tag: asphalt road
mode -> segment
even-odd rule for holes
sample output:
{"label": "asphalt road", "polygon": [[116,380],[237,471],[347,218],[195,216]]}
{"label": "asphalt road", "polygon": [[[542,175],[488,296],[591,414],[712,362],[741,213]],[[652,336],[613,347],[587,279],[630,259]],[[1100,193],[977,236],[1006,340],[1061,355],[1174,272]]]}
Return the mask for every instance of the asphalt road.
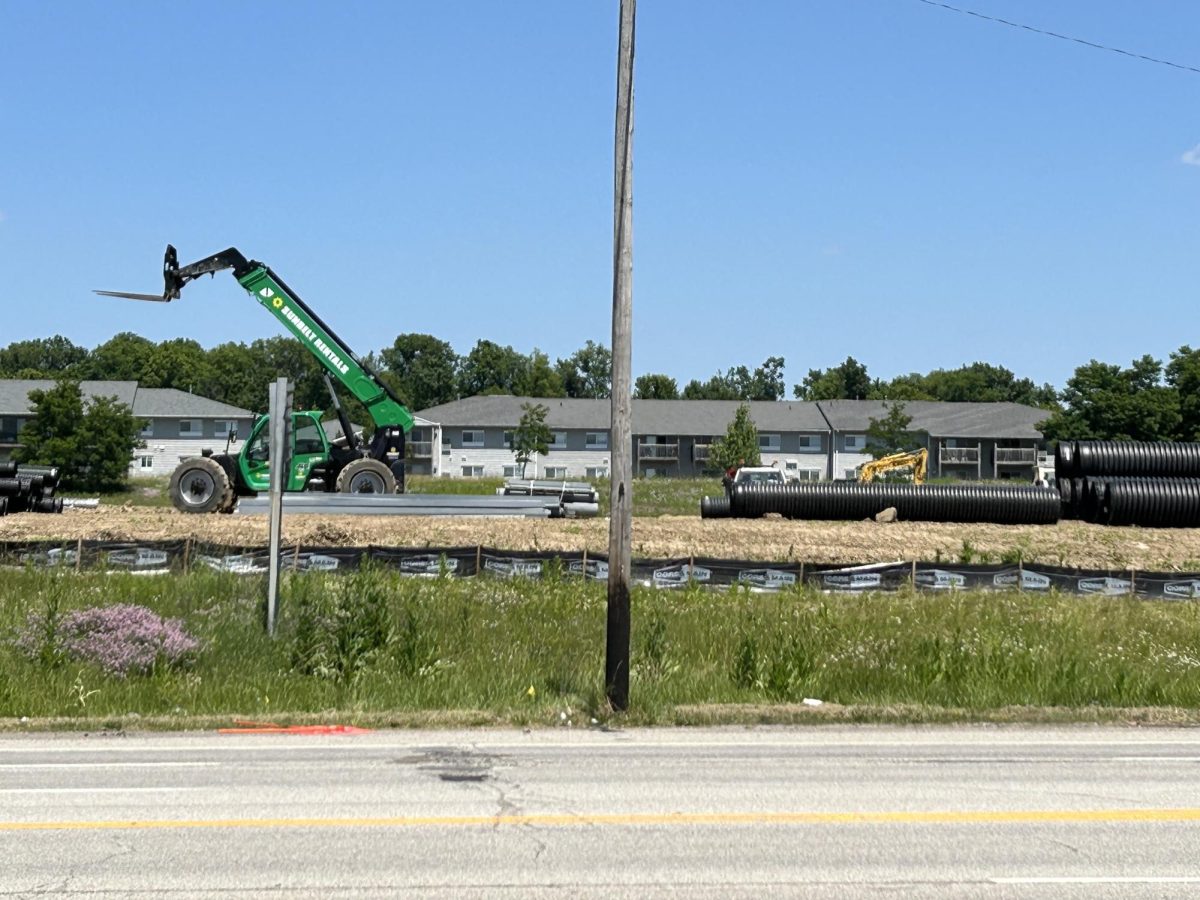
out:
{"label": "asphalt road", "polygon": [[257,735],[6,736],[0,739],[0,895],[384,897],[401,893],[433,897],[1087,897],[1200,897],[1200,732],[1170,729],[813,727],[804,729],[712,730],[401,732],[333,736]]}

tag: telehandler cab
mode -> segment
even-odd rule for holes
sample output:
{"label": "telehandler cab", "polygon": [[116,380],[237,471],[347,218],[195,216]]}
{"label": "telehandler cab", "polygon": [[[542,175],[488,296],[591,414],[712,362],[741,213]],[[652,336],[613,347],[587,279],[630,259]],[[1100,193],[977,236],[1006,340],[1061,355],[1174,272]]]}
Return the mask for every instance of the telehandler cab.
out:
{"label": "telehandler cab", "polygon": [[[326,380],[342,429],[345,444],[328,440],[318,411],[294,412],[291,418],[291,458],[285,486],[288,491],[318,490],[357,493],[400,493],[405,486],[405,439],[413,424],[413,415],[371,368],[356,356],[322,319],[265,264],[248,259],[234,247],[185,266],[179,266],[175,247],[168,245],[163,259],[164,289],[162,295],[101,291],[97,294],[137,300],[167,302],[178,298],[185,284],[200,277],[229,269],[242,287],[301,341],[326,371]],[[251,496],[268,489],[270,472],[268,415],[257,419],[239,454],[209,454],[182,461],[172,474],[169,491],[173,504],[183,512],[232,512],[237,496]],[[364,444],[353,428],[337,397],[330,375],[363,404],[376,426],[369,444]]]}

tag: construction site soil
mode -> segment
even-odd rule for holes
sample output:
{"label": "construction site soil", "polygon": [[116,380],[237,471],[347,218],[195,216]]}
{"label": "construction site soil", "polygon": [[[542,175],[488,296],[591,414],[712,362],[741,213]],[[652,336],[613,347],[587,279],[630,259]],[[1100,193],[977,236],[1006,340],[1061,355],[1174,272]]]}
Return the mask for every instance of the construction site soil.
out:
{"label": "construction site soil", "polygon": [[[700,557],[810,563],[865,563],[904,560],[987,563],[1026,561],[1094,569],[1135,569],[1145,571],[1200,571],[1200,529],[1111,528],[1071,521],[1049,526],[1012,526],[947,523],[794,521],[775,518],[754,520],[702,519],[695,515],[633,519],[633,556],[674,559]],[[513,550],[606,552],[608,544],[608,519],[556,519],[433,517],[384,517],[293,515],[284,519],[284,544],[310,546],[385,546],[407,548],[481,546]],[[0,542],[77,539],[128,542],[187,539],[239,547],[261,547],[267,544],[267,519],[263,516],[182,514],[168,507],[101,507],[93,509],[69,509],[60,515],[23,513],[0,518]]]}

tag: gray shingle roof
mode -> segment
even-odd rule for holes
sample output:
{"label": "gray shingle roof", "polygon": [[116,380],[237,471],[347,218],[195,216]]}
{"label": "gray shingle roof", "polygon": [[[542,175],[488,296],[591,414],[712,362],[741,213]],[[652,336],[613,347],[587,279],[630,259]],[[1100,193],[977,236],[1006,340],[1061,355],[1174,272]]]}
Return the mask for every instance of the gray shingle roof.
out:
{"label": "gray shingle roof", "polygon": [[253,418],[254,414],[250,411],[228,404],[178,390],[167,388],[142,388],[138,387],[132,408],[135,415],[142,417],[176,417]]}
{"label": "gray shingle roof", "polygon": [[[131,407],[134,415],[141,417],[207,417],[242,418],[254,416],[251,412],[234,406],[174,389],[140,388],[136,381],[82,381],[80,387],[85,401],[93,397],[111,397]],[[0,414],[25,416],[33,412],[28,397],[30,391],[52,389],[56,383],[52,380],[0,379]]]}
{"label": "gray shingle roof", "polygon": [[[913,417],[909,428],[928,432],[933,437],[949,437],[1042,440],[1042,435],[1035,426],[1051,415],[1045,410],[1016,403],[908,401],[903,404],[905,414]],[[819,406],[833,429],[838,432],[861,433],[866,431],[872,418],[879,419],[887,415],[884,401],[854,400],[819,401]]]}
{"label": "gray shingle roof", "polygon": [[[537,398],[494,395],[467,398],[420,411],[420,417],[450,427],[514,428],[519,423],[524,403],[540,403],[548,408],[546,423],[550,428],[608,430],[611,408],[609,399]],[[632,407],[632,429],[635,434],[705,436],[723,434],[740,404],[736,401],[672,400],[634,400]],[[750,402],[750,414],[760,432],[826,432],[828,428],[814,402]]]}
{"label": "gray shingle roof", "polygon": [[[497,395],[470,397],[422,410],[419,417],[449,427],[514,428],[520,421],[523,403],[540,403],[548,408],[546,423],[552,428],[608,430],[610,423],[610,401],[566,398],[536,398]],[[948,403],[929,401],[905,402],[905,412],[912,417],[912,429],[928,431],[932,437],[972,437],[1040,440],[1042,436],[1035,426],[1050,415],[1044,410],[1013,403]],[[831,430],[854,433],[865,432],[871,419],[886,416],[884,401],[839,400],[815,402],[787,401],[757,401],[749,404],[752,419],[760,432],[822,433]],[[633,400],[633,432],[638,435],[718,435],[724,433],[740,402],[734,401],[667,400]]]}

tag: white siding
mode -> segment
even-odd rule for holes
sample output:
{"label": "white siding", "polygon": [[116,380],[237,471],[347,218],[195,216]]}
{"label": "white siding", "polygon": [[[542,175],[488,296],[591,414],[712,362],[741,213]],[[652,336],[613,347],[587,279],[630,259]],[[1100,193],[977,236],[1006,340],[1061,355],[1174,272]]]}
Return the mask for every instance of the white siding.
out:
{"label": "white siding", "polygon": [[[129,471],[131,478],[170,475],[182,459],[199,456],[204,448],[211,448],[215,454],[224,452],[226,443],[212,438],[192,439],[174,439],[152,438],[145,441],[145,447],[134,449]],[[231,453],[239,452],[244,442],[240,440],[229,449]],[[144,468],[141,461],[143,457],[152,457],[152,467]]]}
{"label": "white siding", "polygon": [[[590,467],[610,468],[611,454],[607,451],[564,451],[552,450],[548,455],[535,455],[526,468],[526,478],[541,477],[546,466],[566,466],[569,479],[581,479],[585,477],[586,469]],[[516,465],[515,455],[511,450],[497,449],[456,448],[451,455],[443,457],[444,470],[452,477],[462,477],[463,466],[483,466],[483,477],[502,477],[505,466]]]}
{"label": "white siding", "polygon": [[842,479],[846,470],[856,469],[859,466],[873,459],[872,455],[867,453],[835,452],[833,470],[835,479]]}

